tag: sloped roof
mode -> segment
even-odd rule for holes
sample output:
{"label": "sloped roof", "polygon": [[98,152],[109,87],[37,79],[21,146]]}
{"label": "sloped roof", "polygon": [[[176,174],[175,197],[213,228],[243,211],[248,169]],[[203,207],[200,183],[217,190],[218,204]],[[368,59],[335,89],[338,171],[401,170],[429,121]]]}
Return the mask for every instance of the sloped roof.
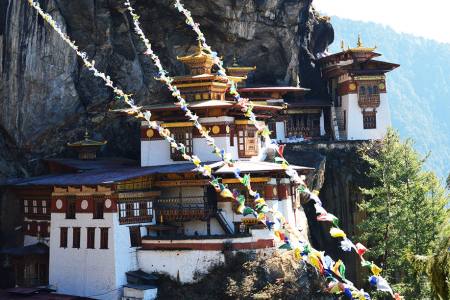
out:
{"label": "sloped roof", "polygon": [[32,186],[51,186],[86,185],[111,184],[133,178],[154,174],[177,173],[191,172],[195,171],[195,165],[191,163],[169,164],[168,165],[145,167],[124,167],[105,169],[91,170],[84,172],[63,174],[59,175],[49,175],[27,178],[6,180],[4,185],[17,187]]}

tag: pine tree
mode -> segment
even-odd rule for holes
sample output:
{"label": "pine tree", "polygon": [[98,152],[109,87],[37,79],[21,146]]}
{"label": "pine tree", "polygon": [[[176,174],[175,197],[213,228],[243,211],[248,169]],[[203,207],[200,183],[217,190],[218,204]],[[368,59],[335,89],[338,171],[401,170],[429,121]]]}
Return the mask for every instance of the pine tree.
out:
{"label": "pine tree", "polygon": [[382,142],[375,144],[362,156],[371,166],[368,176],[374,184],[369,188],[363,189],[364,201],[359,205],[367,217],[360,225],[360,239],[366,241],[370,249],[368,257],[383,267],[385,276],[393,283],[395,288],[403,293],[409,299],[425,299],[430,297],[430,286],[424,273],[413,267],[413,255],[430,255],[436,238],[441,227],[449,220],[445,206],[449,198],[434,173],[424,171],[423,166],[426,159],[421,157],[413,148],[412,140],[401,141],[397,132],[390,129]]}

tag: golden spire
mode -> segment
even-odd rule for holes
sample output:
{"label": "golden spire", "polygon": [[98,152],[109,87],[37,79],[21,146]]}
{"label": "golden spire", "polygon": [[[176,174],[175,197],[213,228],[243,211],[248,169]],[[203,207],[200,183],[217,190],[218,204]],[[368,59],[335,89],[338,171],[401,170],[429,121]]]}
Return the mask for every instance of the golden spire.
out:
{"label": "golden spire", "polygon": [[198,40],[197,50],[196,54],[197,52],[197,55],[201,55],[203,52],[203,48],[202,44],[200,40]]}
{"label": "golden spire", "polygon": [[345,47],[344,40],[341,40],[341,42],[340,46],[342,51],[345,51]]}
{"label": "golden spire", "polygon": [[239,67],[239,66],[236,55],[234,52],[233,56],[233,60],[232,67]]}
{"label": "golden spire", "polygon": [[361,40],[361,35],[359,32],[358,37],[357,46],[358,48],[362,48],[363,47],[362,38]]}
{"label": "golden spire", "polygon": [[[363,44],[362,37],[361,39],[361,34],[358,34],[357,45],[355,48],[350,48],[349,45],[347,51],[356,52],[372,52],[376,49],[376,45],[375,47],[365,47]],[[341,46],[343,45],[342,43]]]}

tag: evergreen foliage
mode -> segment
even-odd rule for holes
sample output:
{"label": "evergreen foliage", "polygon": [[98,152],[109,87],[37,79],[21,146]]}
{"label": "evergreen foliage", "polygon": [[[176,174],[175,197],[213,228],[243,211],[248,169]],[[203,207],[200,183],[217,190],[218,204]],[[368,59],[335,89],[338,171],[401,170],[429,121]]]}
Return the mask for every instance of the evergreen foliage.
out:
{"label": "evergreen foliage", "polygon": [[390,128],[384,140],[379,143],[374,143],[368,150],[364,150],[363,157],[371,166],[368,175],[374,183],[371,187],[363,189],[364,199],[360,205],[360,209],[367,216],[360,225],[360,240],[366,241],[370,249],[366,257],[384,268],[383,273],[396,291],[400,291],[407,299],[426,299],[430,298],[432,287],[424,270],[416,267],[417,260],[412,259],[418,255],[427,256],[432,255],[440,232],[445,224],[449,223],[448,212],[445,206],[450,198],[433,172],[424,171],[424,163],[426,159],[421,157],[413,148],[413,142],[409,139],[402,142],[397,132]]}

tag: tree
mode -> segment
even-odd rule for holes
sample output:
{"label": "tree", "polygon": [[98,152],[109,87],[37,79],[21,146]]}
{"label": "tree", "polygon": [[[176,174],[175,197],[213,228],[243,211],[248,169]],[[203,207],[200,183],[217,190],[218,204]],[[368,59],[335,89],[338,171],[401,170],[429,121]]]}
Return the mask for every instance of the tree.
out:
{"label": "tree", "polygon": [[370,187],[363,190],[364,199],[360,205],[367,217],[360,225],[360,239],[365,240],[370,248],[368,257],[383,267],[385,276],[393,285],[395,289],[401,292],[409,299],[425,299],[431,296],[430,286],[426,274],[414,267],[413,255],[431,255],[434,244],[441,228],[448,220],[448,215],[445,206],[449,199],[447,194],[434,173],[422,170],[426,158],[421,157],[413,148],[412,140],[401,141],[397,132],[391,129],[382,141],[374,144],[363,153],[363,157],[371,166],[368,176],[374,184]]}

